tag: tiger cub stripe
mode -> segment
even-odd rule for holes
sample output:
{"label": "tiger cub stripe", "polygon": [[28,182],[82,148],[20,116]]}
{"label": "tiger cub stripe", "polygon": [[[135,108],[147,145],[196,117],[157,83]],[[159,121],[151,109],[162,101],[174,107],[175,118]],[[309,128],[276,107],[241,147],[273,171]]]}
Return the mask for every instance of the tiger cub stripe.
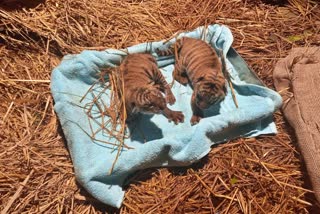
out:
{"label": "tiger cub stripe", "polygon": [[223,100],[226,95],[226,82],[222,72],[222,68],[221,63],[214,49],[208,44],[201,40],[187,37],[183,37],[177,40],[178,41],[165,51],[157,50],[157,54],[160,56],[175,55],[175,48],[178,54],[175,60],[175,67],[173,72],[173,76],[175,80],[184,85],[189,83],[194,90],[191,99],[191,105],[193,113],[192,117],[190,121],[192,125],[197,124],[203,117],[203,110]]}
{"label": "tiger cub stripe", "polygon": [[[166,80],[158,68],[155,60],[152,55],[141,53],[129,54],[120,65],[120,71],[122,74],[125,88],[124,91],[126,109],[129,120],[130,120],[131,116],[137,113],[154,114],[159,114],[161,113],[176,124],[184,121],[184,115],[179,111],[172,111],[167,106],[167,102],[171,105],[175,103],[175,98]],[[165,97],[161,94],[164,93]]]}

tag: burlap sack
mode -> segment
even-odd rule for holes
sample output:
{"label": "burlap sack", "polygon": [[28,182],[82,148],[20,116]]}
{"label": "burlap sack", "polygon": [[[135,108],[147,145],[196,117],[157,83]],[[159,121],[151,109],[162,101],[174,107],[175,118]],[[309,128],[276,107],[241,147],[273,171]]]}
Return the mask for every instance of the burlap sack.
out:
{"label": "burlap sack", "polygon": [[312,48],[294,48],[287,57],[278,61],[273,74],[274,82],[276,89],[282,96],[284,101],[282,108],[284,114],[289,123],[294,129],[307,169],[317,200],[320,202],[320,47],[314,47]]}

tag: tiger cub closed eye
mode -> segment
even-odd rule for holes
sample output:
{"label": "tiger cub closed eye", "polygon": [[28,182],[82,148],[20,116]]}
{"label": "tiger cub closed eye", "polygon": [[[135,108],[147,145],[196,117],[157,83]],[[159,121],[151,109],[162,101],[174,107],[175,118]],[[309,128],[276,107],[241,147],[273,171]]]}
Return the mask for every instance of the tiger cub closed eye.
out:
{"label": "tiger cub closed eye", "polygon": [[[184,114],[180,111],[172,111],[167,107],[167,103],[173,105],[176,100],[168,84],[158,68],[155,60],[152,55],[148,54],[137,53],[128,55],[120,65],[120,71],[122,73],[125,89],[124,91],[126,110],[129,120],[135,113],[156,114],[162,114],[170,120],[177,124],[184,121]],[[165,97],[161,94],[164,93]]]}
{"label": "tiger cub closed eye", "polygon": [[192,125],[196,124],[204,117],[203,110],[208,108],[214,104],[223,100],[226,95],[225,79],[222,72],[222,66],[214,49],[204,41],[197,39],[186,37],[182,37],[168,49],[163,51],[157,50],[157,54],[160,56],[165,56],[174,54],[175,46],[176,45],[178,55],[175,63],[175,67],[173,72],[173,76],[175,80],[184,85],[189,83],[194,89],[191,100],[191,105],[193,113],[192,117],[190,121]]}

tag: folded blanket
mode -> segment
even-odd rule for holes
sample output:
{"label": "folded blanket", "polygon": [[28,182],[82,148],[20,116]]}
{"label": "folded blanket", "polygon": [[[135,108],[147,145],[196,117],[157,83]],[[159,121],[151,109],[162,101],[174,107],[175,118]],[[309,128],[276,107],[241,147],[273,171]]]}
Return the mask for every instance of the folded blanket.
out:
{"label": "folded blanket", "polygon": [[316,198],[320,203],[320,168],[319,164],[320,160],[320,116],[318,112],[320,105],[320,47],[309,47],[307,48],[294,48],[286,58],[279,60],[275,68],[273,75],[275,86],[281,92],[284,102],[282,109],[287,120],[294,129],[306,166],[315,194]]}
{"label": "folded blanket", "polygon": [[[212,25],[206,29],[200,27],[191,32],[181,33],[177,37],[186,36],[196,38],[204,36],[206,41],[216,49],[222,49],[226,59],[227,67],[231,75],[239,107],[236,108],[229,87],[226,98],[221,104],[213,106],[205,112],[206,118],[202,119],[198,125],[191,126],[189,121],[192,114],[190,103],[192,89],[188,86],[183,86],[176,82],[172,89],[177,101],[171,108],[177,110],[183,111],[185,118],[185,122],[178,125],[170,124],[163,115],[156,115],[152,116],[142,115],[135,121],[135,127],[141,131],[132,131],[131,137],[124,142],[135,149],[124,149],[116,163],[112,175],[107,175],[116,156],[116,150],[109,145],[94,141],[85,133],[91,133],[87,115],[81,107],[85,105],[85,101],[80,102],[81,98],[96,80],[101,68],[118,66],[125,53],[121,50],[85,51],[77,55],[69,55],[64,57],[60,65],[54,69],[51,79],[51,89],[55,103],[54,107],[62,126],[73,163],[76,177],[79,183],[94,197],[104,203],[116,207],[120,207],[124,196],[122,185],[127,176],[137,170],[153,167],[174,166],[184,166],[189,165],[199,160],[209,152],[212,145],[239,137],[250,137],[262,134],[276,133],[276,127],[272,119],[272,115],[280,106],[282,101],[280,95],[262,85],[249,69],[245,63],[231,47],[233,40],[232,34],[226,26]],[[128,53],[133,53],[149,51],[154,55],[160,68],[168,82],[172,82],[172,75],[174,60],[173,56],[169,57],[158,57],[154,51],[158,48],[163,49],[163,41],[149,43],[144,43],[127,48]],[[100,138],[113,142],[113,138],[105,133],[98,134]],[[109,97],[105,95],[100,98],[107,102]],[[166,43],[167,47],[174,42],[175,38]],[[93,130],[99,126],[94,124]],[[206,35],[202,34],[205,29]]]}

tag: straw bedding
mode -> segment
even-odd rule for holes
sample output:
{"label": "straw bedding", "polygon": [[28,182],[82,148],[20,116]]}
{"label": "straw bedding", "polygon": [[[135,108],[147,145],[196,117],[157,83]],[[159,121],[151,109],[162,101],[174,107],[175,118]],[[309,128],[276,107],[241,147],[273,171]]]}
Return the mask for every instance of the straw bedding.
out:
{"label": "straw bedding", "polygon": [[254,139],[239,139],[215,147],[205,159],[189,168],[150,169],[133,174],[128,181],[126,196],[123,207],[118,210],[106,206],[92,199],[75,181],[71,162],[59,124],[53,110],[53,103],[49,89],[51,71],[59,62],[64,54],[77,53],[85,49],[122,48],[139,43],[167,38],[179,30],[191,30],[202,25],[218,23],[228,25],[232,31],[235,38],[234,47],[269,88],[273,88],[272,75],[273,67],[278,59],[285,56],[292,47],[319,45],[320,8],[315,1],[292,0],[284,1],[207,0],[203,1],[187,0],[113,1],[49,0],[27,9],[19,7],[17,11],[12,6],[14,1],[7,0],[0,11],[0,131],[0,209],[4,213],[100,213],[104,212],[143,213],[314,213],[320,208],[312,194],[299,150],[290,128],[284,120],[280,111],[275,114],[275,120],[280,133],[275,136],[264,136]]}

